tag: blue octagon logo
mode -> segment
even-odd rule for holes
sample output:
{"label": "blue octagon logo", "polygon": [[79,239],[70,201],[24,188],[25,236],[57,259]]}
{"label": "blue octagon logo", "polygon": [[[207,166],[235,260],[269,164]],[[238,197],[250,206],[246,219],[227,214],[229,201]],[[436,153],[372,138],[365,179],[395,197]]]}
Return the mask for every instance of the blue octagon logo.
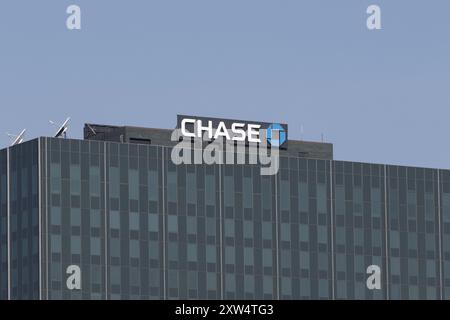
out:
{"label": "blue octagon logo", "polygon": [[278,147],[282,145],[286,140],[286,134],[285,130],[280,124],[276,123],[270,125],[267,129],[267,139],[268,143],[272,146]]}

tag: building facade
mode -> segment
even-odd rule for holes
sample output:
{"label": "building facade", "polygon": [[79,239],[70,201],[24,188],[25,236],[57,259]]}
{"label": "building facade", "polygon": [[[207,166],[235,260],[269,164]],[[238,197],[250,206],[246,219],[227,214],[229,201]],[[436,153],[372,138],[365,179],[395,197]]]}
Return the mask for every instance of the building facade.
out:
{"label": "building facade", "polygon": [[[91,125],[85,128],[85,140],[39,138],[0,151],[0,299],[450,299],[450,171],[445,170],[338,161],[332,159],[332,145],[292,141],[280,154],[280,168],[277,175],[261,176],[258,164],[175,165],[171,159],[172,143],[166,130]],[[381,272],[381,288],[369,289],[367,267],[377,265]],[[79,269],[80,283],[74,287],[71,276],[75,267]]]}

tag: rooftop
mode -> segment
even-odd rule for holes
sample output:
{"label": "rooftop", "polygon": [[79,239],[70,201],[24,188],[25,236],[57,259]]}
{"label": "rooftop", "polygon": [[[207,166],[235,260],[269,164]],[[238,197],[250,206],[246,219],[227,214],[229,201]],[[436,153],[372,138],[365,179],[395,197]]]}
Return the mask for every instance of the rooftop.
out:
{"label": "rooftop", "polygon": [[[175,146],[178,142],[170,140],[173,129],[147,128],[128,126],[117,126],[97,124],[85,124],[84,129],[84,140],[91,140],[109,141],[113,142],[124,143],[147,144],[166,146]],[[288,140],[286,146],[280,150],[283,153],[304,158],[311,158],[333,160],[333,145],[330,143],[295,140]]]}

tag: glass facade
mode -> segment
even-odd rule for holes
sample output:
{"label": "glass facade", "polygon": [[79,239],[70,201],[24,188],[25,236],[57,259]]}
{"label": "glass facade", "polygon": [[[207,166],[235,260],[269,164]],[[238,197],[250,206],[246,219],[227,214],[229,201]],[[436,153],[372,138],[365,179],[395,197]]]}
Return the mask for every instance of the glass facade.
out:
{"label": "glass facade", "polygon": [[435,299],[440,297],[441,284],[440,275],[439,224],[439,197],[438,174],[437,170],[388,166],[387,171],[388,224],[389,252],[388,258],[389,270],[390,297],[394,299]]}
{"label": "glass facade", "polygon": [[[308,159],[282,152],[279,174],[261,177],[258,165],[174,165],[171,160],[172,147],[97,141],[41,138],[0,151],[0,299],[330,299],[450,299],[450,171],[326,160]],[[381,288],[373,290],[367,288],[368,266],[379,266],[381,273]],[[80,267],[80,287],[69,289],[70,266]]]}
{"label": "glass facade", "polygon": [[164,236],[164,262],[165,266],[164,283],[165,287],[164,294],[169,299],[220,299],[222,287],[220,275],[222,258],[221,260],[220,203],[220,170],[218,166],[185,165],[175,166],[170,159],[171,148],[162,148],[164,180],[163,185],[164,198],[163,202]]}
{"label": "glass facade", "polygon": [[0,152],[0,256],[0,299],[39,299],[39,272],[40,268],[39,249],[39,213],[38,170],[38,140],[34,140]]}
{"label": "glass facade", "polygon": [[[105,194],[106,190],[105,179],[105,160],[104,145],[97,143],[86,143],[76,140],[43,139],[42,143],[45,151],[44,160],[44,207],[43,222],[45,233],[43,244],[45,255],[43,273],[45,274],[44,297],[50,299],[104,299],[106,295],[105,285],[106,263],[106,208]],[[81,290],[68,290],[66,285],[67,269],[71,264],[79,267],[81,271]]]}
{"label": "glass facade", "polygon": [[279,290],[278,294],[280,299],[333,299],[333,275],[332,264],[333,258],[331,228],[332,211],[331,204],[331,189],[330,160],[315,160],[301,159],[294,157],[282,157],[280,170],[276,180],[277,195],[278,247],[278,276]]}
{"label": "glass facade", "polygon": [[446,171],[440,171],[438,177],[440,193],[438,195],[439,204],[438,227],[434,229],[439,231],[437,248],[441,255],[439,259],[440,263],[438,267],[443,271],[439,274],[436,274],[437,282],[439,281],[439,276],[442,284],[441,291],[443,299],[450,300],[450,171],[444,170]]}
{"label": "glass facade", "polygon": [[277,226],[275,176],[261,176],[258,166],[244,165],[229,165],[221,165],[221,204],[223,237],[222,242],[223,261],[222,265],[223,283],[223,299],[276,299],[278,290],[277,271]]}
{"label": "glass facade", "polygon": [[[334,221],[333,232],[334,236],[335,276],[336,281],[335,294],[336,299],[386,299],[389,288],[386,283],[386,243],[385,198],[385,177],[383,165],[367,164],[336,161],[333,164],[333,181]],[[366,285],[367,269],[371,265],[376,265],[381,268],[382,282],[382,290],[368,290]]]}
{"label": "glass facade", "polygon": [[8,189],[7,182],[8,162],[7,160],[8,154],[7,150],[1,150],[0,153],[0,299],[4,300],[8,298],[8,253],[9,255],[8,248]]}

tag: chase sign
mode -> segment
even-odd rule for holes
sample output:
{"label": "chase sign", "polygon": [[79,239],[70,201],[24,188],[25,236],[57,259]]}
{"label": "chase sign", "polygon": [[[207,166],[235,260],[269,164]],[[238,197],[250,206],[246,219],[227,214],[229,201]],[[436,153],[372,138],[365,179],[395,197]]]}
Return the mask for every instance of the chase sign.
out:
{"label": "chase sign", "polygon": [[186,137],[197,138],[201,138],[205,136],[212,140],[222,137],[227,140],[260,144],[262,139],[261,131],[266,130],[265,136],[269,145],[273,147],[283,147],[287,141],[288,137],[288,128],[287,124],[259,122],[238,120],[214,118],[199,117],[183,115],[177,115],[177,129],[181,129],[181,134]]}

